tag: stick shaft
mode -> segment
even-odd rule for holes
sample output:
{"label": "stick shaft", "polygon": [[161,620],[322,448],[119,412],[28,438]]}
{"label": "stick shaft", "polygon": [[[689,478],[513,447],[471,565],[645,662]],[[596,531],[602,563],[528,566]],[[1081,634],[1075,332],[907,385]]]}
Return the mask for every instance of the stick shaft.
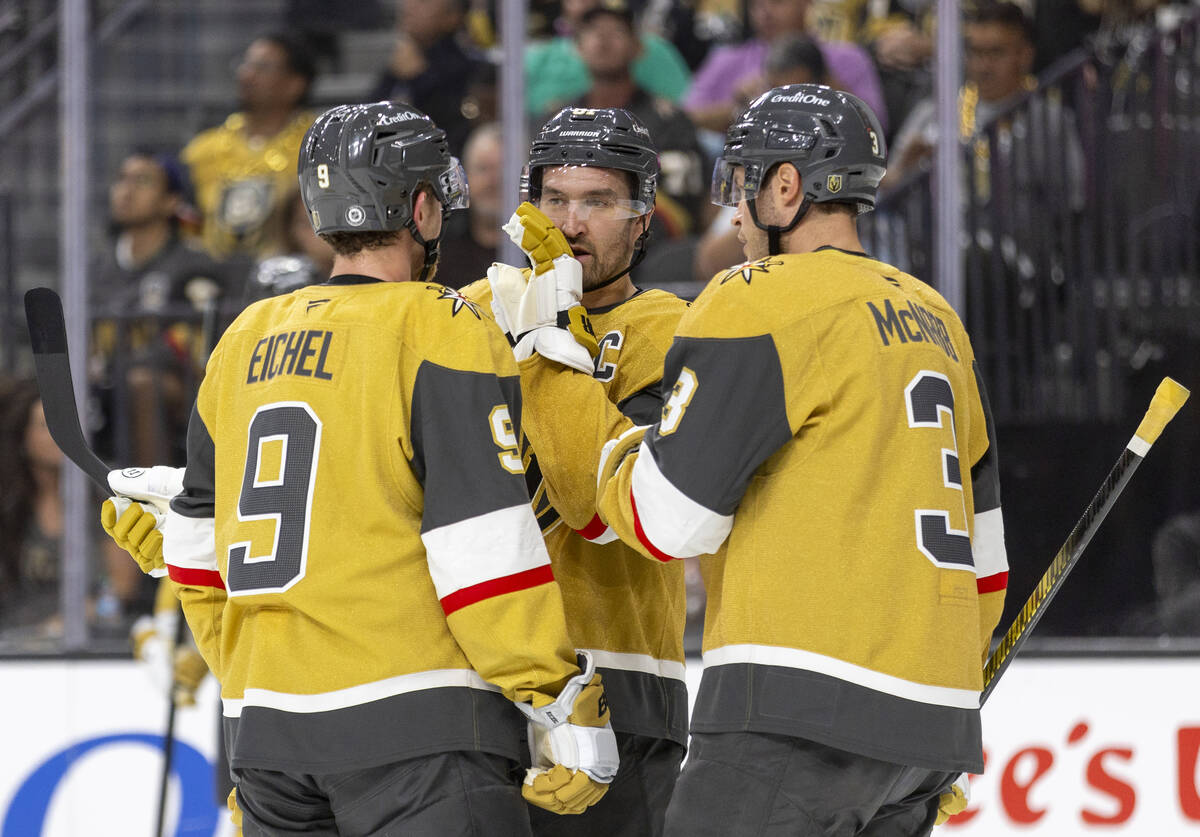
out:
{"label": "stick shaft", "polygon": [[36,287],[25,294],[26,317],[34,353],[35,371],[48,429],[52,437],[65,456],[88,475],[106,494],[112,492],[106,479],[110,469],[91,449],[83,433],[74,391],[68,353],[66,329],[61,299],[52,289]]}
{"label": "stick shaft", "polygon": [[1055,595],[1144,458],[1126,447],[1098,491],[1089,504],[999,644],[984,666],[984,689],[981,695],[980,706],[985,703],[1001,675],[1037,624]]}

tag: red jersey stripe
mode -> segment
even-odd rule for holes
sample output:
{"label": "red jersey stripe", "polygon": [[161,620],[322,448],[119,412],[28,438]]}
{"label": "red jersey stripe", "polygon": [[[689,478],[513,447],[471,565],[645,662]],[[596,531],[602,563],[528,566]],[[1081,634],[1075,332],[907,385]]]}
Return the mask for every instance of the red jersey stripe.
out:
{"label": "red jersey stripe", "polygon": [[547,564],[510,575],[476,584],[456,591],[444,597],[440,601],[446,616],[462,608],[486,599],[552,582],[554,578],[551,565]]}
{"label": "red jersey stripe", "polygon": [[603,534],[608,529],[607,525],[603,522],[598,514],[595,514],[586,526],[581,529],[576,530],[579,535],[588,540],[593,540]]}
{"label": "red jersey stripe", "polygon": [[638,515],[636,503],[631,488],[630,495],[630,499],[636,536],[639,540],[653,556],[664,563],[677,559],[663,552],[653,545],[645,533]]}
{"label": "red jersey stripe", "polygon": [[980,595],[1007,589],[1008,572],[1004,572],[977,579],[977,590]]}
{"label": "red jersey stripe", "polygon": [[183,585],[209,587],[225,590],[225,586],[219,572],[214,570],[206,570],[191,568],[184,568],[173,565],[168,565],[168,572],[171,580]]}

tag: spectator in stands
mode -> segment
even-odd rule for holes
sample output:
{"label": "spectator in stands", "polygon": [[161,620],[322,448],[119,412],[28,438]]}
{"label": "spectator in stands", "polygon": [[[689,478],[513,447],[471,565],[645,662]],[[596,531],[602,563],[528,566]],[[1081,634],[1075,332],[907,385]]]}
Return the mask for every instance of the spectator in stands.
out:
{"label": "spectator in stands", "polygon": [[593,83],[576,103],[588,108],[622,108],[634,114],[645,125],[659,151],[660,170],[654,220],[658,232],[669,238],[680,238],[694,232],[706,222],[710,212],[708,173],[695,128],[684,112],[665,98],[655,96],[640,84],[633,73],[637,58],[644,46],[638,36],[633,14],[626,0],[602,0],[579,19],[576,40],[580,54]]}
{"label": "spectator in stands", "polygon": [[479,73],[483,58],[474,51],[464,30],[467,8],[466,0],[396,0],[396,40],[389,65],[382,71],[368,101],[389,100],[411,104],[428,115],[445,131],[452,153],[459,155],[470,129],[469,120],[462,112],[463,99],[471,80]]}
{"label": "spectator in stands", "polygon": [[[89,304],[96,317],[90,379],[100,394],[106,419],[101,447],[114,459],[141,462],[179,461],[183,451],[172,444],[186,429],[187,409],[205,357],[202,312],[211,311],[228,283],[224,267],[180,238],[179,221],[188,200],[187,172],[175,157],[137,149],[122,161],[109,192],[110,220],[116,235],[114,247],[101,258],[95,269]],[[122,437],[115,436],[119,424]]]}
{"label": "spectator in stands", "polygon": [[1159,616],[1168,634],[1175,636],[1200,636],[1200,510],[1172,517],[1158,531],[1153,540],[1152,553],[1155,587],[1157,594]]}
{"label": "spectator in stands", "polygon": [[[0,529],[3,533],[4,547],[0,549],[0,639],[43,639],[61,636],[62,622],[60,613],[61,541],[64,530],[64,512],[58,483],[64,458],[47,429],[37,384],[29,379],[0,379]],[[138,572],[121,549],[112,550],[106,542],[101,549],[116,595],[130,603],[136,596]],[[117,619],[120,612],[104,616]],[[88,604],[94,616],[94,600]]]}
{"label": "spectator in stands", "polygon": [[[742,103],[769,89],[764,76],[764,62],[771,42],[786,36],[806,33],[810,0],[749,0],[749,11],[754,37],[736,45],[719,47],[711,51],[696,75],[684,101],[684,107],[697,125],[710,130],[723,132],[730,122],[742,109]],[[820,42],[821,48],[834,86],[860,96],[875,112],[886,129],[887,122],[880,82],[873,63],[865,49],[855,44],[840,42]]]}
{"label": "spectator in stands", "polygon": [[[1036,80],[1031,74],[1034,59],[1033,32],[1029,20],[1017,5],[1009,2],[998,2],[979,7],[964,26],[966,83],[960,97],[960,128],[964,140],[968,140],[998,115],[1005,112],[1021,97],[1036,87]],[[916,106],[899,129],[889,154],[888,173],[883,186],[894,185],[916,166],[931,156],[937,140],[936,102],[928,97]]]}
{"label": "spectator in stands", "polygon": [[[619,9],[628,6],[624,0],[564,0],[558,24],[559,36],[547,42],[528,46],[525,59],[527,110],[532,115],[541,119],[578,100],[592,85],[586,60],[581,56],[577,39],[583,19],[594,9],[607,6]],[[678,102],[687,90],[691,80],[691,74],[686,62],[674,46],[659,35],[643,32],[637,35],[638,47],[632,61],[631,74],[638,87],[651,95]]]}
{"label": "spectator in stands", "polygon": [[442,236],[436,281],[458,288],[485,276],[488,268],[496,260],[502,233],[501,226],[507,219],[503,216],[505,208],[503,197],[503,151],[501,126],[494,122],[477,127],[469,137],[464,148],[463,165],[470,188],[470,202],[466,211],[452,213],[446,220]]}
{"label": "spectator in stands", "polygon": [[183,150],[182,158],[189,167],[203,224],[202,237],[206,249],[217,259],[240,254],[256,257],[280,248],[270,221],[296,186],[295,162],[303,136],[314,116],[302,107],[315,74],[313,59],[304,41],[284,32],[258,36],[248,47],[236,72],[241,109],[228,117],[222,125],[199,133]]}
{"label": "spectator in stands", "polygon": [[254,265],[245,287],[241,293],[239,309],[253,302],[323,281],[329,275],[334,259],[332,248],[314,233],[299,191],[295,190],[287,202],[282,219],[282,244],[281,251],[259,261]]}

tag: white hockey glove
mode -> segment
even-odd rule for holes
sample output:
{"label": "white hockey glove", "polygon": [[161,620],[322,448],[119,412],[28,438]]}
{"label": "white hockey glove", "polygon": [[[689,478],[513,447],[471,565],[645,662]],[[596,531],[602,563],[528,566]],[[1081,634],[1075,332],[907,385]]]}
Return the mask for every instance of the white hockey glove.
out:
{"label": "white hockey glove", "polygon": [[162,538],[161,527],[166,518],[171,498],[182,491],[184,469],[165,466],[155,466],[149,469],[133,468],[109,472],[108,483],[116,495],[104,501],[101,511],[101,524],[105,531],[136,560],[143,572],[155,577],[165,576],[167,572],[162,552]]}
{"label": "white hockey glove", "polygon": [[553,704],[538,709],[521,702],[516,705],[529,718],[528,731],[533,767],[527,771],[521,793],[529,803],[559,814],[579,814],[603,797],[616,774],[619,764],[617,744],[609,719],[609,710],[600,675],[595,673],[595,664],[588,652],[579,652],[585,662],[583,671],[568,681]]}
{"label": "white hockey glove", "polygon": [[176,620],[182,617],[177,608],[161,610],[153,616],[145,615],[136,620],[131,629],[131,636],[134,657],[145,664],[151,680],[163,694],[173,693],[177,706],[195,706],[197,689],[209,670],[199,651],[189,641],[175,648],[172,639],[175,634]]}
{"label": "white hockey glove", "polygon": [[958,814],[965,810],[970,800],[970,794],[969,777],[967,773],[962,773],[955,779],[950,788],[939,796],[939,808],[935,826],[945,823],[949,818]]}
{"label": "white hockey glove", "polygon": [[[510,336],[519,361],[535,352],[591,375],[593,371],[593,359],[600,350],[585,309],[582,305],[582,266],[574,257],[563,233],[539,210],[527,202],[521,204],[503,229],[530,259],[532,269],[527,280],[523,272],[505,265],[494,264],[488,275],[493,294],[493,310],[497,321]],[[584,349],[583,353],[571,345],[572,341]]]}

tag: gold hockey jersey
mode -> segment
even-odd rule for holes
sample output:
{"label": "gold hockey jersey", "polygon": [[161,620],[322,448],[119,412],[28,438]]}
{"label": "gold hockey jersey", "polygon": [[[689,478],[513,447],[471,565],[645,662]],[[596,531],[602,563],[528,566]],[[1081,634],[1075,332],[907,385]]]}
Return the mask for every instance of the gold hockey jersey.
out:
{"label": "gold hockey jersey", "polygon": [[262,142],[250,142],[245,133],[245,116],[241,113],[231,114],[222,125],[201,132],[186,145],[180,155],[190,170],[197,206],[202,216],[201,238],[205,249],[216,258],[225,258],[237,251],[260,257],[276,253],[283,244],[285,202],[294,198],[297,192],[296,163],[303,138],[314,117],[312,113],[301,112],[278,134]]}
{"label": "gold hockey jersey", "polygon": [[521,402],[515,361],[502,335],[474,304],[442,285],[339,278],[252,305],[226,331],[210,361],[192,418],[184,493],[175,500],[164,531],[164,556],[201,651],[220,681],[232,765],[313,772],[348,770],[448,749],[482,750],[516,758],[524,720],[510,701],[550,702],[576,668],[548,555],[529,505],[518,447]]}
{"label": "gold hockey jersey", "polygon": [[[614,537],[596,514],[596,471],[599,447],[589,443],[607,425],[607,410],[641,426],[653,422],[662,409],[661,377],[664,357],[687,303],[671,294],[655,289],[641,291],[621,303],[588,311],[600,345],[594,376],[604,390],[606,411],[595,411],[545,397],[540,378],[547,370],[532,364],[522,370],[522,402],[537,405],[524,411],[526,420],[536,414],[541,421],[534,428],[522,423],[533,449],[525,452],[530,491],[562,593],[569,631],[576,648],[589,650],[602,673],[616,732],[669,739],[686,746],[687,710],[683,642],[686,602],[682,563],[656,567]],[[462,290],[490,310],[490,289],[484,280]]]}
{"label": "gold hockey jersey", "polygon": [[[933,289],[896,269],[863,255],[828,249],[766,258],[715,276],[681,322],[662,379],[674,385],[659,420],[639,440],[635,432],[616,442],[602,466],[599,513],[624,541],[660,560],[721,551],[706,564],[705,668],[691,727],[702,732],[750,730],[802,737],[879,759],[940,770],[983,770],[978,703],[987,644],[1000,615],[1007,578],[994,439],[971,345],[956,314]],[[599,403],[583,376],[564,376],[563,398],[572,379],[576,403]]]}

